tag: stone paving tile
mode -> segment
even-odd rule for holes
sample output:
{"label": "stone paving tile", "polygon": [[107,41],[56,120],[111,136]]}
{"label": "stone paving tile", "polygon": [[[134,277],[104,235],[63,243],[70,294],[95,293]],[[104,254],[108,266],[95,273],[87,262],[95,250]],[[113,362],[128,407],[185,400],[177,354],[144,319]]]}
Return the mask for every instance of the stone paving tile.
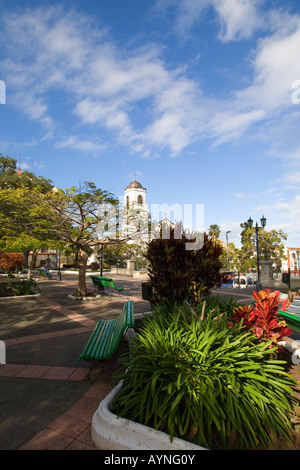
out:
{"label": "stone paving tile", "polygon": [[86,422],[74,417],[70,417],[65,415],[62,415],[48,425],[47,427],[52,430],[60,433],[69,437],[76,438],[82,434],[90,426]]}
{"label": "stone paving tile", "polygon": [[48,372],[51,367],[52,366],[41,366],[29,365],[16,374],[16,377],[33,378],[40,378],[44,376],[46,372]]}
{"label": "stone paving tile", "polygon": [[7,446],[11,446],[15,449],[22,445],[25,442],[34,437],[34,432],[33,432],[25,427],[19,425],[8,421],[5,427],[1,427],[0,432],[0,439],[7,443]]}
{"label": "stone paving tile", "polygon": [[51,367],[43,376],[44,379],[57,380],[68,380],[70,376],[74,373],[75,368],[65,367]]}
{"label": "stone paving tile", "polygon": [[14,377],[19,373],[25,368],[26,368],[26,365],[14,364],[1,364],[0,367],[0,376],[5,377]]}
{"label": "stone paving tile", "polygon": [[67,446],[73,442],[72,438],[61,434],[58,432],[45,428],[39,433],[35,437],[35,438],[20,446],[18,450],[64,450]]}

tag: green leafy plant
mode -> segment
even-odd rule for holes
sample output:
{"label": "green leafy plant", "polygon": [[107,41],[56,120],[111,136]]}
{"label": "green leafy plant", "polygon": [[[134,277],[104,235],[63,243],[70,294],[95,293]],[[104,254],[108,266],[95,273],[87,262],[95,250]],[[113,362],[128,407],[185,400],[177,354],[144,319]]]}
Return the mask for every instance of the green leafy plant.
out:
{"label": "green leafy plant", "polygon": [[121,370],[118,377],[123,380],[123,384],[114,401],[112,411],[118,415],[168,433],[171,440],[176,436],[193,442],[207,448],[230,447],[232,433],[236,433],[240,439],[238,448],[254,448],[261,442],[266,448],[274,436],[279,435],[291,440],[292,430],[290,418],[294,403],[292,387],[296,382],[284,369],[285,362],[273,359],[267,342],[256,343],[251,332],[244,329],[241,321],[228,328],[228,314],[214,316],[216,312],[208,312],[202,304],[192,309],[186,304],[172,306],[162,305],[155,308],[155,315],[146,317],[140,330],[132,341],[133,348],[121,360]]}
{"label": "green leafy plant", "polygon": [[10,282],[7,287],[7,289],[11,291],[13,296],[25,295],[29,295],[36,292],[36,291],[40,291],[36,281],[32,278],[28,279],[22,279],[15,281]]}

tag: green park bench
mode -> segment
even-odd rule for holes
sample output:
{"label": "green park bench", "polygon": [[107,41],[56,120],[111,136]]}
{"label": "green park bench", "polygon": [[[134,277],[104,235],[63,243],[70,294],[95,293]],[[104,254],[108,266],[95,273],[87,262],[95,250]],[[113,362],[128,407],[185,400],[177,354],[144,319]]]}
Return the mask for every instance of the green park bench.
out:
{"label": "green park bench", "polygon": [[124,290],[124,288],[115,286],[114,281],[110,278],[106,278],[98,276],[90,276],[91,280],[92,279],[94,286],[100,289],[101,290],[103,290],[104,287],[108,287],[119,291]]}
{"label": "green park bench", "polygon": [[37,268],[36,271],[37,271],[39,275],[50,278],[51,280],[52,276],[52,273],[46,273],[44,270],[40,269]]}
{"label": "green park bench", "polygon": [[100,320],[93,331],[88,340],[78,360],[79,363],[82,359],[90,361],[96,361],[105,359],[112,355],[118,347],[121,341],[123,335],[128,328],[134,328],[135,325],[133,301],[128,300],[124,305],[121,314],[116,319],[110,320]]}
{"label": "green park bench", "polygon": [[278,314],[284,319],[289,327],[293,330],[299,333],[300,333],[300,315],[293,314],[285,311],[279,310],[278,309]]}

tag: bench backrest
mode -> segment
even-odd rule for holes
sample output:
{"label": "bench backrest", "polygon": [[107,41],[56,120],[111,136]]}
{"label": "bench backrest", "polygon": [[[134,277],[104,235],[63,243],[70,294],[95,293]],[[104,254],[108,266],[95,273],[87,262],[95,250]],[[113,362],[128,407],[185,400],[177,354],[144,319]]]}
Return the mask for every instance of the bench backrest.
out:
{"label": "bench backrest", "polygon": [[134,327],[135,325],[134,314],[133,301],[128,300],[123,306],[122,312],[116,319],[116,331],[122,331],[123,334],[125,328],[128,327]]}

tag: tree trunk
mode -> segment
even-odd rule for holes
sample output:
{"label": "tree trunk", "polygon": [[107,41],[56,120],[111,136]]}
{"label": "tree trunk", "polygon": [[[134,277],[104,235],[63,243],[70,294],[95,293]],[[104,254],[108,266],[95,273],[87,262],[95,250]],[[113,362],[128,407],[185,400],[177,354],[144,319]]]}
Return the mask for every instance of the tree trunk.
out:
{"label": "tree trunk", "polygon": [[89,253],[89,248],[87,247],[83,247],[78,250],[78,264],[79,270],[78,281],[77,290],[75,296],[80,297],[84,297],[87,295],[86,280],[86,269]]}
{"label": "tree trunk", "polygon": [[32,253],[31,261],[30,262],[27,277],[27,279],[30,279],[32,272],[34,269],[36,264],[36,260],[38,252],[38,250],[33,250]]}

